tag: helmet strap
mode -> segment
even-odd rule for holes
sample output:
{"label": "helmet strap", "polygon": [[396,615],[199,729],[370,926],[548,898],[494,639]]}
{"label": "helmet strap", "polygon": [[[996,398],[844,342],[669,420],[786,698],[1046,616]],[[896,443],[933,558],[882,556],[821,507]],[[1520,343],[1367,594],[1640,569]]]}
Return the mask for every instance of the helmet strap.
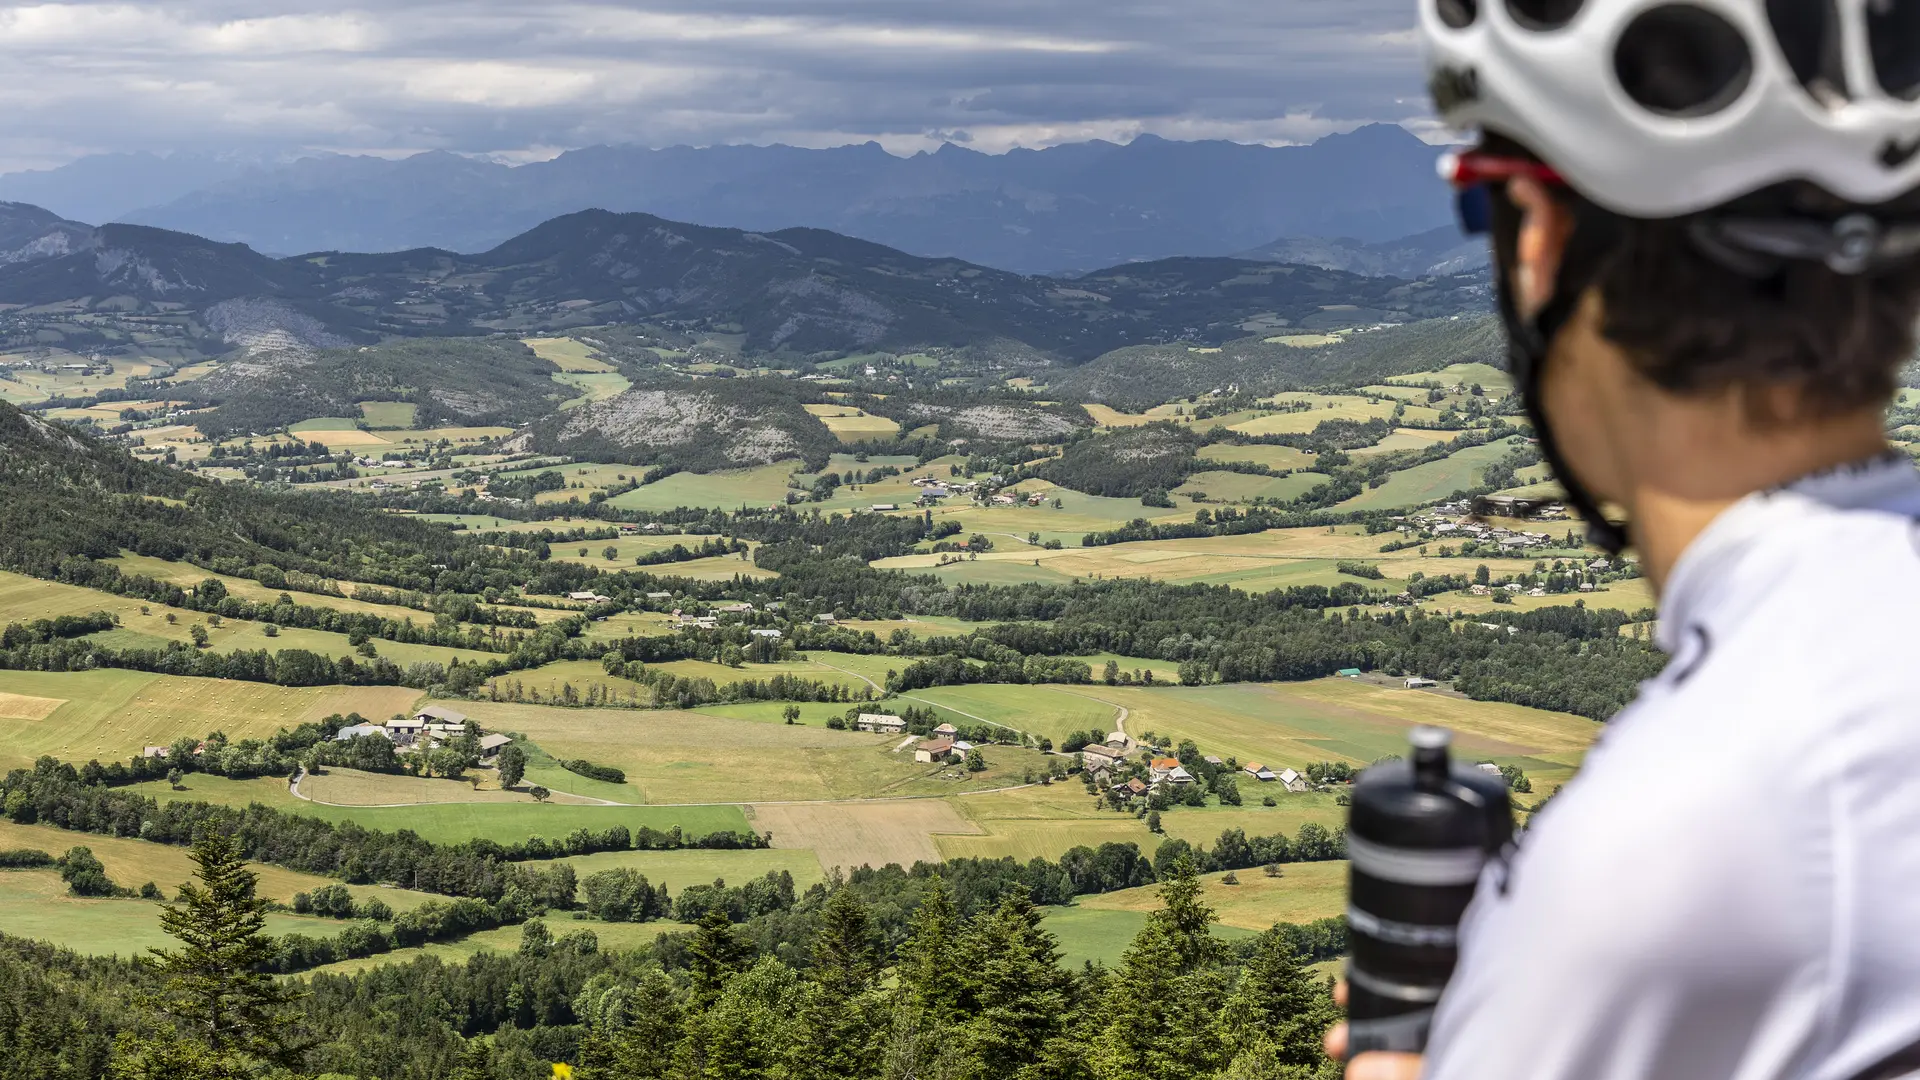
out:
{"label": "helmet strap", "polygon": [[[1557,442],[1542,399],[1543,373],[1555,337],[1572,319],[1587,288],[1598,275],[1606,245],[1597,234],[1611,232],[1597,208],[1576,199],[1578,222],[1556,282],[1555,293],[1540,313],[1530,320],[1522,317],[1507,278],[1517,259],[1517,229],[1494,229],[1496,284],[1499,310],[1507,330],[1510,368],[1514,373],[1525,410],[1537,436],[1542,455],[1567,494],[1567,503],[1587,522],[1588,540],[1611,556],[1617,556],[1631,543],[1625,526],[1606,518],[1596,497],[1578,479]],[[1512,217],[1515,211],[1509,202],[1500,208]],[[1498,203],[1506,203],[1503,190],[1494,194]]]}

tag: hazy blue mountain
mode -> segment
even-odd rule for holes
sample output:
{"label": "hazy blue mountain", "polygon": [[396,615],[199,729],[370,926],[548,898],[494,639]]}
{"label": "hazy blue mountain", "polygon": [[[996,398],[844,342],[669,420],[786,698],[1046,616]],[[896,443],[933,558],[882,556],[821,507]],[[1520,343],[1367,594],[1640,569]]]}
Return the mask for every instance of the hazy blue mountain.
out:
{"label": "hazy blue mountain", "polygon": [[[424,247],[483,252],[552,218],[590,208],[651,213],[674,221],[763,232],[799,227],[826,229],[926,257],[950,257],[1024,273],[1076,271],[1169,257],[1231,255],[1285,237],[1352,237],[1368,245],[1432,229],[1449,219],[1446,195],[1431,173],[1435,150],[1397,126],[1374,125],[1305,146],[1276,148],[1220,142],[1174,142],[1146,135],[1126,145],[1094,142],[989,155],[952,145],[904,159],[872,144],[817,150],[788,147],[591,147],[516,168],[436,152],[398,161],[332,155],[228,175],[188,191],[155,183],[143,210],[91,216],[153,225],[285,255],[325,250],[394,251]],[[75,179],[154,168],[152,160],[94,158],[32,178],[45,187],[71,171]],[[36,201],[69,216],[88,216],[51,193]],[[7,185],[28,182],[19,176],[0,178],[0,196],[24,198]]]}
{"label": "hazy blue mountain", "polygon": [[1129,263],[1066,280],[987,268],[949,257],[927,258],[825,230],[798,228],[761,233],[594,210],[562,215],[485,252],[469,255],[431,248],[385,253],[323,253],[275,260],[246,246],[148,226],[111,224],[91,230],[30,207],[0,206],[0,238],[25,237],[19,259],[0,262],[0,304],[66,304],[124,315],[195,312],[208,330],[249,351],[337,348],[382,336],[455,336],[641,322],[742,335],[749,350],[802,356],[864,350],[908,351],[922,347],[980,348],[1001,356],[1083,361],[1124,345],[1174,341],[1217,343],[1285,327],[1316,328],[1431,318],[1484,308],[1484,285],[1470,276],[1435,278],[1414,287],[1394,278],[1230,258],[1179,258]]}
{"label": "hazy blue mountain", "polygon": [[232,180],[260,167],[258,162],[222,155],[128,153],[87,156],[59,168],[0,175],[0,199],[35,204],[70,219],[94,222],[113,221],[143,207],[167,203],[204,188]]}
{"label": "hazy blue mountain", "polygon": [[1490,254],[1486,237],[1463,236],[1456,225],[1447,225],[1429,231],[1371,244],[1352,237],[1286,237],[1241,253],[1239,257],[1349,271],[1370,276],[1419,277],[1473,272],[1489,266]]}

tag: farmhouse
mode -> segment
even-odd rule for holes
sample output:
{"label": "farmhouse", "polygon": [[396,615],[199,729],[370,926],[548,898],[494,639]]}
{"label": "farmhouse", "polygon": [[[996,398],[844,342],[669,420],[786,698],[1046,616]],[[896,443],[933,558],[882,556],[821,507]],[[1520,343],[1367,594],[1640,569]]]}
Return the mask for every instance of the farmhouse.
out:
{"label": "farmhouse", "polygon": [[1291,768],[1285,768],[1274,777],[1289,792],[1297,793],[1307,790],[1308,784],[1305,778]]}
{"label": "farmhouse", "polygon": [[1132,740],[1122,731],[1115,731],[1108,734],[1104,741],[1107,746],[1125,749],[1131,745]]}
{"label": "farmhouse", "polygon": [[1099,744],[1089,744],[1081,751],[1083,763],[1087,768],[1110,767],[1122,760],[1125,756],[1124,750]]}
{"label": "farmhouse", "polygon": [[441,706],[428,706],[417,711],[413,718],[423,724],[449,724],[459,729],[467,719],[466,715],[455,710]]}
{"label": "farmhouse", "polygon": [[755,628],[750,631],[751,635],[755,637],[764,638],[772,640],[778,640],[782,638],[782,630],[771,628]]}
{"label": "farmhouse", "polygon": [[577,591],[568,593],[568,600],[598,603],[604,603],[609,602],[610,598],[606,596],[590,591]]}
{"label": "farmhouse", "polygon": [[813,621],[820,624],[829,625],[837,623],[837,617],[831,614],[816,614]]}
{"label": "farmhouse", "polygon": [[479,739],[479,748],[483,757],[493,757],[513,741],[510,737],[502,734],[488,734]]}
{"label": "farmhouse", "polygon": [[951,740],[944,738],[935,738],[919,744],[916,748],[915,755],[915,761],[925,763],[933,763],[943,761],[953,752],[953,744]]}
{"label": "farmhouse", "polygon": [[1269,782],[1276,779],[1276,775],[1262,763],[1250,762],[1243,767],[1242,771],[1262,782]]}
{"label": "farmhouse", "polygon": [[936,737],[945,737],[950,739],[958,734],[957,729],[954,725],[947,723],[943,723],[932,730],[932,734]]}
{"label": "farmhouse", "polygon": [[745,614],[752,613],[755,609],[752,603],[741,602],[717,607],[715,611],[725,614]]}
{"label": "farmhouse", "polygon": [[897,715],[861,713],[854,724],[857,730],[867,732],[894,734],[904,733],[908,723]]}
{"label": "farmhouse", "polygon": [[374,724],[361,724],[342,728],[334,737],[334,741],[347,742],[358,737],[369,737],[376,736],[393,738],[388,729]]}
{"label": "farmhouse", "polygon": [[143,749],[142,754],[143,758],[167,758],[170,752],[170,748],[161,746],[148,746]]}
{"label": "farmhouse", "polygon": [[425,731],[426,721],[421,719],[405,717],[395,717],[384,724],[389,737],[399,746],[410,746]]}
{"label": "farmhouse", "polygon": [[1435,680],[1416,676],[1405,679],[1405,688],[1410,689],[1417,689],[1434,687],[1438,685]]}
{"label": "farmhouse", "polygon": [[1224,760],[1217,756],[1213,755],[1207,755],[1202,759],[1207,763],[1217,768],[1224,768],[1225,764]]}

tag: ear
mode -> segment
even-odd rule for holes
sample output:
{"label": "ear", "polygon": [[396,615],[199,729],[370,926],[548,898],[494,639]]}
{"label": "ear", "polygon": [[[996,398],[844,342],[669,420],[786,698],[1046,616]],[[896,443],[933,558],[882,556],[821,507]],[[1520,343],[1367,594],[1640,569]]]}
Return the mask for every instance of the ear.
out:
{"label": "ear", "polygon": [[1574,225],[1573,216],[1566,206],[1541,183],[1531,178],[1523,177],[1508,181],[1507,197],[1521,214],[1511,286],[1520,315],[1529,321],[1535,318],[1553,298],[1564,253]]}

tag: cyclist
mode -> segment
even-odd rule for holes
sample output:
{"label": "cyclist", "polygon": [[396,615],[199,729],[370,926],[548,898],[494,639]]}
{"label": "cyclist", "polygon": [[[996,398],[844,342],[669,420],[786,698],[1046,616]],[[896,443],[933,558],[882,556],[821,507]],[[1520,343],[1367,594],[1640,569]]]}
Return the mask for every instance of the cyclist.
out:
{"label": "cyclist", "polygon": [[1450,124],[1481,133],[1479,147],[1448,162],[1468,226],[1489,229],[1514,372],[1547,459],[1604,548],[1633,546],[1661,601],[1657,640],[1671,656],[1510,854],[1489,866],[1461,933],[1461,964],[1436,1013],[1426,1058],[1362,1054],[1348,1069],[1353,1078],[1867,1078],[1920,1074],[1920,736],[1920,531],[1920,476],[1886,440],[1884,417],[1920,306],[1920,0],[1420,0],[1436,106]]}

